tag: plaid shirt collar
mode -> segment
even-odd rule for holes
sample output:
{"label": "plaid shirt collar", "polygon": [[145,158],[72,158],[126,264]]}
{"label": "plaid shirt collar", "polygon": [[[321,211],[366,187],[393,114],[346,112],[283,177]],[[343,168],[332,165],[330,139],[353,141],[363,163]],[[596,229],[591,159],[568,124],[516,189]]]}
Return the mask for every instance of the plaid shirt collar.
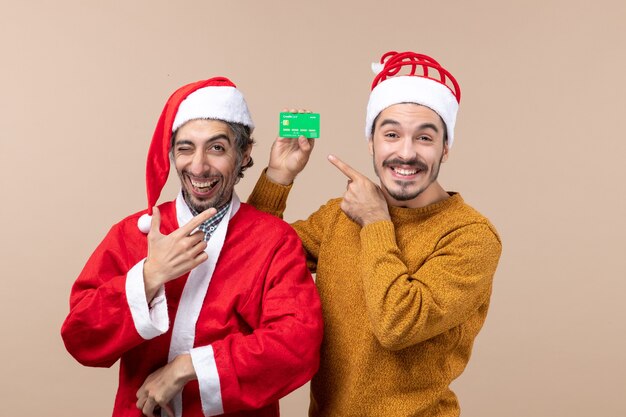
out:
{"label": "plaid shirt collar", "polygon": [[[209,241],[209,240],[213,233],[215,231],[226,214],[230,205],[230,201],[217,209],[217,213],[213,216],[207,220],[198,227],[205,235],[204,241]],[[199,213],[189,206],[189,208],[194,217],[198,215]]]}

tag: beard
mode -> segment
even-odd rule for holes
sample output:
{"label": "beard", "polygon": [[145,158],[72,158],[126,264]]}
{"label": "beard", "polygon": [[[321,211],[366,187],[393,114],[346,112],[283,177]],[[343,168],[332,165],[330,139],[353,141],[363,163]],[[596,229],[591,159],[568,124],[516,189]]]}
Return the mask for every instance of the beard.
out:
{"label": "beard", "polygon": [[216,195],[209,199],[200,199],[189,193],[183,186],[182,191],[183,197],[187,205],[196,213],[201,213],[209,208],[214,207],[217,209],[221,207],[228,202],[231,198],[233,189],[230,186],[230,193],[226,193],[226,189],[222,188],[218,190]]}
{"label": "beard", "polygon": [[414,188],[415,181],[394,179],[393,183],[399,187],[389,188],[384,182],[376,165],[376,158],[374,152],[373,157],[373,163],[375,172],[379,179],[381,187],[385,190],[388,195],[397,201],[407,201],[415,199],[425,191],[438,177],[440,167],[444,157],[443,152],[438,162],[434,164],[431,171],[426,163],[416,158],[407,161],[396,158],[386,160],[381,163],[382,167],[387,167],[395,165],[402,165],[419,171],[428,174],[428,178],[426,179],[425,183],[418,187]]}
{"label": "beard", "polygon": [[194,176],[196,178],[217,179],[218,183],[214,186],[218,188],[213,196],[206,199],[197,197],[187,189],[191,186],[186,178],[190,174],[185,171],[180,172],[179,175],[184,200],[191,209],[197,213],[201,213],[206,210],[212,207],[218,209],[226,204],[231,200],[235,185],[239,179],[238,174],[240,171],[241,164],[237,164],[232,175],[225,177],[221,173],[209,171],[200,177]]}

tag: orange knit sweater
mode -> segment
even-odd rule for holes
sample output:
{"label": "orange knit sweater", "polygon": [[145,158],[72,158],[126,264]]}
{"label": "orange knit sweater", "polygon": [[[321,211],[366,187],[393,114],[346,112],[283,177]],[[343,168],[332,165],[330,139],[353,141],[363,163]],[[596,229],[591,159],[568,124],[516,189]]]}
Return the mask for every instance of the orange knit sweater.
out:
{"label": "orange knit sweater", "polygon": [[[389,207],[392,221],[380,221],[362,228],[347,217],[340,208],[341,199],[331,200],[307,219],[292,224],[303,242],[311,271],[317,273],[316,281],[322,302],[325,325],[320,369],[311,383],[310,416],[354,417],[373,416],[458,416],[460,412],[456,396],[449,388],[449,384],[462,373],[469,359],[473,342],[484,322],[487,313],[493,277],[501,252],[501,242],[493,226],[479,213],[464,203],[460,195],[452,193],[449,198],[426,207],[415,209]],[[262,175],[248,201],[261,210],[282,216],[290,188],[274,184]]]}

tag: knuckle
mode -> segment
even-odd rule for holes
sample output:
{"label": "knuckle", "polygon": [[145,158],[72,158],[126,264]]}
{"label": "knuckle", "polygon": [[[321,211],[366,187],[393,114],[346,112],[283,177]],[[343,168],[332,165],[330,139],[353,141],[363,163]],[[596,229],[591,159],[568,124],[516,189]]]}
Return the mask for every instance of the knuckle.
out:
{"label": "knuckle", "polygon": [[189,246],[189,244],[188,239],[182,239],[178,241],[177,244],[178,249],[184,252],[184,251],[188,250]]}
{"label": "knuckle", "polygon": [[178,245],[178,246],[182,253],[183,252],[187,251],[189,247],[188,241],[186,240],[181,240]]}

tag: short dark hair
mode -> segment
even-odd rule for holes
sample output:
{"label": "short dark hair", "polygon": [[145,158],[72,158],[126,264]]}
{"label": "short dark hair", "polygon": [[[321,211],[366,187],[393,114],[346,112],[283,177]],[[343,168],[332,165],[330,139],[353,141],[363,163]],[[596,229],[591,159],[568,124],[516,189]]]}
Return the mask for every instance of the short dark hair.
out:
{"label": "short dark hair", "polygon": [[238,178],[243,178],[245,170],[253,166],[253,158],[250,156],[246,164],[241,164],[241,159],[243,158],[243,154],[250,146],[254,145],[255,141],[251,136],[251,131],[250,127],[239,123],[229,122],[225,122],[233,132],[235,136],[235,142],[237,153],[238,162],[241,166],[237,174]]}
{"label": "short dark hair", "polygon": [[[243,155],[246,150],[255,143],[254,139],[251,136],[251,127],[239,123],[231,122],[215,119],[203,119],[206,120],[215,120],[220,121],[226,124],[234,134],[234,140],[237,153],[237,163],[241,165],[236,177],[243,178],[245,170],[253,166],[253,160],[251,156],[246,164],[241,164]],[[180,127],[172,133],[170,147],[170,156],[173,160],[174,144],[176,135]]]}
{"label": "short dark hair", "polygon": [[[446,123],[443,120],[439,114],[437,114],[442,123],[443,127],[443,135],[444,145],[447,144],[448,140],[448,135]],[[373,139],[374,134],[377,121],[380,115],[380,112],[375,118],[373,121],[372,125],[371,134],[370,140]],[[404,103],[398,103],[401,104],[414,104],[422,106],[421,104],[415,103],[411,103],[408,102]],[[428,106],[423,106],[426,107]]]}

